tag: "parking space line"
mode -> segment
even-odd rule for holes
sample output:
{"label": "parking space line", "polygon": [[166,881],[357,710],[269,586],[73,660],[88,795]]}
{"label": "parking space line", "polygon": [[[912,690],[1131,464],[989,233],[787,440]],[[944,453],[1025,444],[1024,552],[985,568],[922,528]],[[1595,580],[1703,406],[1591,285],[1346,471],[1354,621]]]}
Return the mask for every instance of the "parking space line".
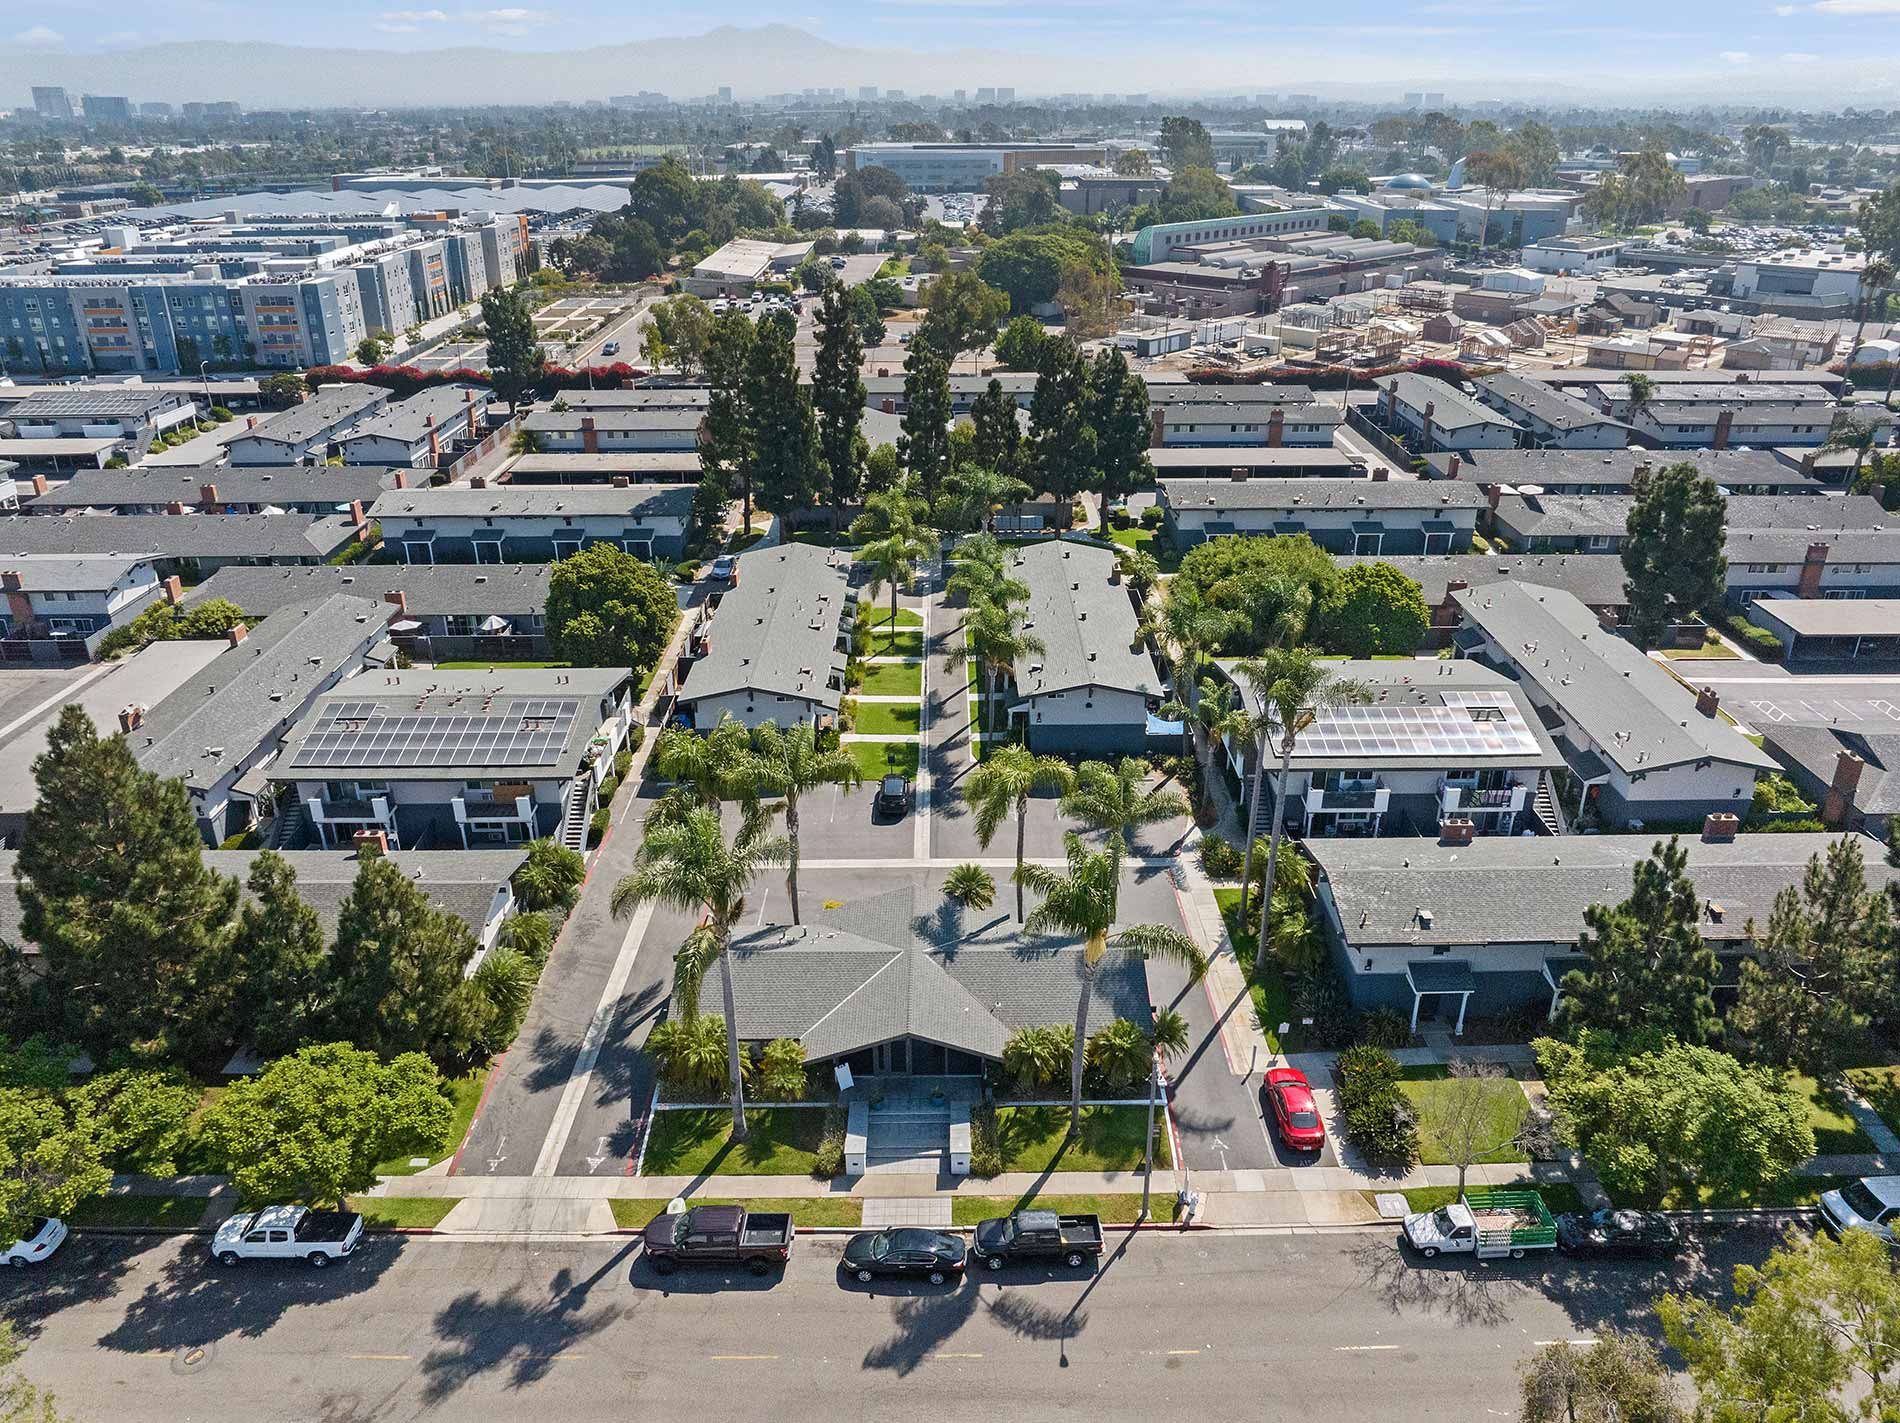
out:
{"label": "parking space line", "polygon": [[710,1361],[723,1362],[737,1362],[778,1361],[782,1356],[775,1354],[715,1354],[708,1357]]}
{"label": "parking space line", "polygon": [[1397,1344],[1381,1344],[1377,1345],[1334,1346],[1333,1352],[1377,1352],[1396,1351],[1404,1347]]}

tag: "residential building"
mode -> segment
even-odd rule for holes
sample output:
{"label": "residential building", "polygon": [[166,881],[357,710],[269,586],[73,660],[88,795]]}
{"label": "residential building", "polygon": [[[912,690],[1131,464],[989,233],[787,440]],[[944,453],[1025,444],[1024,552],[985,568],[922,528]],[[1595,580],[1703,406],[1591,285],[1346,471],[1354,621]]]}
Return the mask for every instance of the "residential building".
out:
{"label": "residential building", "polygon": [[243,624],[231,630],[229,647],[181,687],[150,708],[134,705],[121,711],[119,726],[141,768],[165,778],[183,780],[202,834],[212,848],[257,823],[268,803],[268,769],[279,753],[283,736],[320,695],[377,659],[374,650],[383,640],[390,607],[368,598],[338,593],[277,609],[247,632]]}
{"label": "residential building", "polygon": [[1422,453],[1443,450],[1502,449],[1517,446],[1520,432],[1515,424],[1442,380],[1402,371],[1384,379],[1377,408],[1380,424],[1404,436]]}
{"label": "residential building", "polygon": [[321,515],[366,510],[384,490],[399,486],[403,471],[292,465],[185,468],[160,466],[81,471],[60,486],[36,494],[25,503],[25,512],[34,515],[100,513],[152,515],[170,513],[260,514],[278,512]]}
{"label": "residential building", "polygon": [[769,720],[783,726],[802,721],[818,726],[835,725],[845,684],[844,672],[857,595],[849,585],[846,566],[829,551],[802,544],[783,544],[738,554],[733,581],[716,604],[702,608],[690,637],[679,680],[676,708],[689,726],[707,732],[728,715],[750,728]]}
{"label": "residential building", "polygon": [[1731,529],[1725,547],[1728,564],[1728,598],[1732,605],[1745,609],[1753,599],[1780,596],[1839,599],[1900,598],[1900,527],[1884,520],[1879,525],[1854,527],[1816,520],[1813,527]]}
{"label": "residential building", "polygon": [[1362,458],[1333,446],[1294,445],[1290,443],[1276,448],[1265,445],[1229,446],[1176,446],[1149,449],[1148,458],[1159,480],[1226,480],[1234,478],[1307,478],[1344,479],[1365,477],[1369,471]]}
{"label": "residential building", "polygon": [[1223,535],[1305,535],[1330,552],[1352,554],[1437,554],[1469,551],[1484,497],[1477,489],[1461,485],[1413,480],[1363,479],[1304,479],[1293,481],[1241,477],[1210,480],[1168,479],[1159,482],[1157,500],[1173,540],[1181,547]]}
{"label": "residential building", "polygon": [[5,608],[0,614],[0,657],[7,661],[76,662],[90,658],[107,632],[128,622],[162,594],[161,581],[151,559],[117,555],[69,556],[62,553],[7,555],[0,570],[0,592],[4,592]]}
{"label": "residential building", "polygon": [[88,94],[83,98],[84,116],[88,123],[106,123],[128,125],[134,122],[136,117],[133,105],[125,96],[105,96]]}
{"label": "residential building", "polygon": [[1024,545],[1012,550],[1010,573],[1029,589],[1023,631],[1043,641],[1044,649],[1018,666],[1006,701],[1013,724],[1022,730],[1027,745],[1039,754],[1138,755],[1147,749],[1151,721],[1165,694],[1163,679],[1140,633],[1137,608],[1114,551],[1094,545],[1058,539]]}
{"label": "residential building", "polygon": [[1341,569],[1364,563],[1386,563],[1418,584],[1430,612],[1430,626],[1423,650],[1449,647],[1464,618],[1454,595],[1462,590],[1515,579],[1567,592],[1589,608],[1603,625],[1614,629],[1629,621],[1627,574],[1619,557],[1612,554],[1552,554],[1484,555],[1472,553],[1449,555],[1336,556]]}
{"label": "residential building", "polygon": [[1151,445],[1156,448],[1257,447],[1332,447],[1334,434],[1345,421],[1344,407],[1312,401],[1310,390],[1305,399],[1285,404],[1231,403],[1218,400],[1195,402],[1169,400],[1153,407]]}
{"label": "residential building", "polygon": [[469,848],[555,837],[576,850],[584,847],[587,822],[598,802],[598,786],[624,744],[635,713],[633,674],[613,668],[450,670],[437,668],[389,670],[336,687],[320,696],[290,732],[269,773],[283,807],[301,806],[304,833],[324,848],[348,846],[362,833],[385,837],[389,848]]}
{"label": "residential building", "polygon": [[6,458],[14,440],[112,440],[116,451],[131,459],[145,454],[158,435],[195,421],[200,413],[189,393],[138,386],[104,385],[14,387],[0,391],[0,458]]}
{"label": "residential building", "polygon": [[558,560],[597,542],[607,542],[645,559],[683,557],[690,530],[694,492],[692,486],[447,486],[391,490],[379,497],[370,514],[381,527],[386,546],[399,549],[404,563],[507,563]]}
{"label": "residential building", "polygon": [[1826,491],[1820,478],[1768,450],[1746,449],[1671,451],[1666,457],[1646,448],[1629,447],[1603,451],[1552,449],[1443,452],[1427,456],[1425,478],[1464,480],[1486,489],[1499,488],[1556,495],[1632,493],[1637,479],[1673,465],[1686,462],[1730,494],[1823,495]]}
{"label": "residential building", "polygon": [[[1647,834],[1498,838],[1453,844],[1414,839],[1330,839],[1307,842],[1314,863],[1317,913],[1335,963],[1357,1008],[1395,1010],[1416,1029],[1435,1025],[1461,1035],[1474,1020],[1511,1017],[1531,1007],[1556,1017],[1564,974],[1587,965],[1579,949],[1589,906],[1617,904],[1630,897],[1634,868],[1652,855],[1658,837]],[[1688,877],[1695,883],[1700,935],[1729,966],[1750,953],[1779,893],[1800,887],[1809,861],[1838,841],[1834,834],[1764,834],[1684,836]],[[1885,865],[1882,845],[1859,839],[1870,889],[1880,890],[1900,875]]]}
{"label": "residential building", "polygon": [[347,430],[336,439],[345,465],[370,465],[428,470],[432,471],[445,464],[460,446],[478,441],[488,430],[488,394],[469,387],[442,385],[426,389],[401,402],[385,405]]}
{"label": "residential building", "polygon": [[1733,447],[1816,447],[1826,443],[1833,425],[1833,410],[1827,406],[1750,400],[1735,402],[1673,401],[1636,407],[1627,418],[1641,439],[1663,449],[1688,448],[1727,449]]}
{"label": "residential building", "polygon": [[354,383],[341,383],[323,387],[301,402],[275,415],[246,417],[246,432],[226,444],[227,459],[233,466],[260,465],[321,464],[329,457],[331,446],[384,409],[394,394],[386,387]]}
{"label": "residential building", "polygon": [[618,485],[641,485],[663,483],[697,484],[702,473],[700,456],[695,448],[675,451],[585,452],[572,451],[514,456],[497,472],[495,479],[517,485],[604,483]]}
{"label": "residential building", "polygon": [[519,420],[519,428],[532,438],[538,453],[677,452],[697,451],[705,413],[702,408],[682,406],[609,409],[534,410]]}
{"label": "residential building", "polygon": [[[913,192],[981,192],[988,178],[1024,168],[1054,163],[1107,166],[1109,153],[1102,145],[1050,142],[963,143],[959,142],[871,142],[852,145],[842,155],[844,172],[853,173],[870,165],[894,171]],[[985,101],[979,89],[978,102]]]}
{"label": "residential building", "polygon": [[1900,804],[1900,732],[1861,731],[1842,726],[1813,726],[1772,723],[1763,729],[1764,747],[1802,794],[1813,801],[1824,823],[1832,829],[1856,831],[1885,840]]}
{"label": "residential building", "polygon": [[1518,427],[1526,448],[1619,449],[1629,444],[1630,428],[1586,403],[1548,385],[1506,372],[1477,378],[1475,384],[1478,401]]}
{"label": "residential building", "polygon": [[[1556,495],[1539,492],[1511,495],[1494,485],[1493,525],[1514,551],[1537,553],[1556,552],[1618,553],[1627,537],[1627,522],[1636,502],[1635,495]],[[1839,496],[1816,500],[1812,495],[1729,495],[1724,504],[1726,525],[1730,531],[1769,530],[1817,530],[1823,526],[1878,528],[1890,523],[1879,501],[1869,496]]]}
{"label": "residential building", "polygon": [[[998,371],[988,375],[953,373],[949,378],[953,415],[968,415],[977,397],[985,393],[993,380],[1022,409],[1026,410],[1032,400],[1037,377],[1033,372],[1012,372]],[[909,408],[904,392],[905,379],[901,374],[864,376],[867,409],[902,415]]]}
{"label": "residential building", "polygon": [[173,515],[116,515],[108,517],[18,518],[0,519],[0,568],[9,567],[19,557],[35,555],[66,557],[114,556],[150,561],[162,579],[176,573],[194,575],[227,565],[318,563],[340,552],[357,536],[358,528],[348,516],[268,515],[219,515],[180,517]]}
{"label": "residential building", "polygon": [[1511,580],[1455,593],[1467,625],[1456,640],[1460,651],[1514,678],[1554,737],[1578,789],[1578,801],[1559,807],[1559,814],[1616,828],[1701,820],[1709,814],[1748,814],[1757,775],[1774,767],[1764,753],[1719,715],[1719,698],[1710,690],[1697,695],[1628,641],[1604,627],[1596,615],[1568,592]]}

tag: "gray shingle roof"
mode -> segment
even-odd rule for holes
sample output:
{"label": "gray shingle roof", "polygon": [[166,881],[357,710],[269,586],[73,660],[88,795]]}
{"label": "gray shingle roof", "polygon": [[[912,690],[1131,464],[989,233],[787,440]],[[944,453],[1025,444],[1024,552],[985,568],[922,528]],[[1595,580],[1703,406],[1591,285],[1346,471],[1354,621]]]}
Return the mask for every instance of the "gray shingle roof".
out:
{"label": "gray shingle roof", "polygon": [[1900,598],[1848,599],[1778,597],[1756,599],[1754,609],[1800,637],[1892,636],[1900,632]]}
{"label": "gray shingle roof", "polygon": [[1161,695],[1162,687],[1151,655],[1137,638],[1138,619],[1126,582],[1109,580],[1119,565],[1113,551],[1068,539],[1022,545],[1013,551],[1010,571],[1030,589],[1023,631],[1044,641],[1047,649],[1016,670],[1018,694],[1027,697],[1085,687],[1119,689],[1151,696]]}
{"label": "gray shingle roof", "polygon": [[48,554],[38,554],[6,559],[6,571],[21,573],[23,589],[30,592],[47,591],[101,592],[113,588],[127,573],[149,560],[133,557],[93,556],[76,557]]}
{"label": "gray shingle roof", "polygon": [[1148,388],[1151,405],[1161,407],[1208,403],[1231,405],[1290,405],[1315,401],[1315,391],[1309,386],[1278,384],[1179,384],[1150,382]]}
{"label": "gray shingle roof", "polygon": [[1630,774],[1705,759],[1771,770],[1771,761],[1727,722],[1697,713],[1694,694],[1627,640],[1603,628],[1594,613],[1570,594],[1526,582],[1506,581],[1454,594],[1467,620],[1498,644],[1525,681],[1535,684],[1595,745],[1575,747],[1580,752],[1593,749]]}
{"label": "gray shingle roof", "polygon": [[[1791,426],[1827,426],[1833,417],[1828,407],[1816,404],[1749,402],[1732,403],[1682,402],[1654,402],[1643,411],[1651,423],[1665,429],[1673,425],[1715,424],[1724,412],[1731,412],[1731,432],[1755,428]],[[1731,433],[1731,439],[1741,439],[1742,435]]]}
{"label": "gray shingle roof", "polygon": [[256,426],[245,431],[238,439],[253,438],[300,445],[311,440],[340,421],[387,401],[394,393],[388,388],[364,384],[345,383],[322,388],[299,404],[267,418],[259,419]]}
{"label": "gray shingle roof", "polygon": [[1865,763],[1852,798],[1853,809],[1863,815],[1879,816],[1900,813],[1900,758],[1900,734],[1865,734],[1836,727],[1789,725],[1771,725],[1763,730],[1764,747],[1791,775],[1799,787],[1816,800],[1834,780],[1840,752],[1857,754]]}
{"label": "gray shingle roof", "polygon": [[1478,509],[1487,503],[1481,491],[1460,481],[1341,479],[1314,479],[1263,480],[1167,479],[1157,482],[1162,502],[1179,511],[1216,511],[1234,509],[1285,511],[1289,514],[1320,509],[1415,510],[1425,512],[1447,509]]}
{"label": "gray shingle roof", "polygon": [[1399,403],[1422,414],[1428,402],[1433,406],[1432,422],[1436,428],[1449,430],[1481,425],[1495,425],[1515,428],[1512,422],[1444,381],[1408,372],[1402,372],[1379,380],[1378,388],[1382,396],[1396,384]]}
{"label": "gray shingle roof", "polygon": [[637,483],[644,477],[660,476],[660,483],[673,476],[685,480],[697,480],[701,469],[700,456],[696,450],[664,451],[548,452],[518,456],[508,467],[508,479],[522,482],[550,480],[569,483],[576,477],[607,479],[621,473]]}
{"label": "gray shingle roof", "polygon": [[1730,529],[1724,548],[1731,570],[1757,563],[1788,565],[1802,563],[1809,545],[1827,544],[1830,564],[1857,563],[1888,565],[1900,562],[1900,525],[1880,528],[1799,528]]}
{"label": "gray shingle roof", "polygon": [[203,670],[145,713],[142,725],[128,738],[141,767],[160,776],[182,778],[190,788],[209,787],[280,733],[301,710],[311,690],[347,667],[382,634],[387,607],[369,599],[334,593],[318,601],[286,606],[264,619],[244,640],[217,657]]}
{"label": "gray shingle roof", "polygon": [[1820,495],[1825,490],[1818,480],[1791,466],[1769,450],[1753,449],[1659,451],[1637,448],[1612,450],[1478,450],[1453,454],[1438,451],[1425,459],[1442,478],[1454,457],[1458,460],[1457,481],[1559,487],[1577,483],[1630,485],[1640,467],[1657,470],[1686,461],[1724,487],[1767,485],[1803,488]]}
{"label": "gray shingle roof", "polygon": [[1481,392],[1488,393],[1512,412],[1520,411],[1557,430],[1576,430],[1617,423],[1595,408],[1544,383],[1527,380],[1515,374],[1499,373],[1475,381]]}
{"label": "gray shingle roof", "polygon": [[552,565],[375,564],[276,566],[272,567],[237,566],[220,569],[186,593],[186,606],[212,598],[225,598],[250,613],[265,616],[286,605],[340,592],[381,601],[387,591],[404,591],[411,615],[499,615],[510,618],[544,612]]}
{"label": "gray shingle roof", "polygon": [[369,437],[379,437],[414,444],[425,439],[430,425],[444,426],[452,419],[461,420],[472,407],[479,423],[488,401],[487,393],[470,387],[444,385],[426,389],[405,400],[388,405],[349,431],[345,439],[352,440]]}
{"label": "gray shingle roof", "polygon": [[214,485],[221,503],[269,504],[316,503],[343,505],[360,498],[367,509],[381,491],[395,486],[392,470],[368,466],[334,467],[249,465],[225,467],[153,467],[79,471],[67,483],[29,501],[30,513],[60,508],[104,508],[166,504],[174,500],[196,508],[203,486]]}
{"label": "gray shingle roof", "polygon": [[1512,579],[1560,589],[1591,606],[1627,607],[1626,576],[1619,555],[1582,553],[1503,556],[1467,555],[1391,556],[1382,557],[1334,556],[1341,569],[1359,563],[1388,563],[1419,584],[1428,606],[1435,607],[1444,602],[1450,582],[1460,580],[1472,588]]}
{"label": "gray shingle roof", "polygon": [[638,410],[645,409],[707,407],[710,399],[710,387],[659,387],[606,390],[568,390],[561,393],[560,400],[571,409],[586,410]]}
{"label": "gray shingle roof", "polygon": [[[1724,501],[1728,529],[1795,529],[1814,532],[1835,529],[1874,529],[1896,527],[1876,498],[1870,496],[1734,495]],[[1634,495],[1603,495],[1541,494],[1532,496],[1503,495],[1497,507],[1498,523],[1508,533],[1530,536],[1580,536],[1625,533],[1629,514],[1636,503]]]}
{"label": "gray shingle roof", "polygon": [[374,517],[490,517],[499,518],[581,516],[688,519],[696,491],[691,485],[507,485],[478,488],[460,485],[388,490],[377,499],[372,512]]}
{"label": "gray shingle roof", "polygon": [[[526,848],[486,850],[433,850],[417,852],[394,851],[387,857],[423,890],[436,908],[457,915],[479,938],[497,890],[512,877],[526,859]],[[298,894],[318,915],[327,934],[334,934],[339,914],[362,864],[353,850],[296,850],[279,852],[296,873]],[[243,883],[259,851],[206,851],[205,862],[211,868]]]}
{"label": "gray shingle roof", "polygon": [[583,422],[590,420],[601,433],[652,430],[696,430],[705,417],[704,409],[692,407],[644,407],[632,409],[536,410],[520,420],[520,427],[530,432],[578,432],[585,428]]}
{"label": "gray shingle roof", "polygon": [[[1631,893],[1633,866],[1650,855],[1658,837],[1648,835],[1546,837],[1486,837],[1458,847],[1418,838],[1313,839],[1306,845],[1331,891],[1344,935],[1353,949],[1388,945],[1480,945],[1543,942],[1563,946],[1576,944],[1589,905],[1619,903]],[[1743,834],[1727,842],[1684,838],[1688,868],[1703,906],[1701,933],[1712,941],[1740,941],[1749,920],[1765,925],[1776,893],[1800,882],[1809,859],[1826,851],[1839,837],[1827,834]],[[1859,836],[1870,888],[1900,879],[1900,872],[1887,868],[1880,844]],[[1718,922],[1707,909],[1711,900],[1723,910]],[[1421,926],[1420,909],[1431,914],[1431,928]]]}
{"label": "gray shingle roof", "polygon": [[[905,888],[832,910],[808,911],[804,927],[777,926],[737,939],[731,951],[739,1037],[751,1041],[789,1036],[803,1041],[808,1061],[836,1057],[894,1038],[915,1037],[991,1059],[999,1058],[1008,1035],[1018,1028],[1072,1022],[1083,979],[1079,945],[1073,940],[1023,939],[1006,919],[949,943],[929,934],[930,921],[917,918],[915,892]],[[1091,993],[1091,1028],[1124,1016],[1145,1026],[1149,1012],[1145,966],[1136,955],[1112,950],[1097,969]]]}
{"label": "gray shingle roof", "polygon": [[1266,426],[1275,410],[1282,412],[1283,424],[1295,426],[1335,426],[1345,423],[1345,413],[1342,407],[1309,402],[1301,402],[1282,405],[1265,402],[1225,402],[1200,400],[1191,402],[1175,402],[1163,408],[1168,429],[1242,423]]}
{"label": "gray shingle roof", "polygon": [[846,656],[837,649],[848,592],[846,569],[822,549],[794,544],[749,550],[737,557],[737,583],[724,594],[707,628],[707,654],[692,666],[679,695],[682,703],[742,691],[798,697],[835,710],[842,692],[829,684],[841,680]]}
{"label": "gray shingle roof", "polygon": [[1283,470],[1320,469],[1335,477],[1352,477],[1352,472],[1364,468],[1352,455],[1333,447],[1230,445],[1210,447],[1173,446],[1149,448],[1147,455],[1158,477],[1172,479],[1184,470],[1197,473],[1209,469],[1248,469],[1269,474]]}
{"label": "gray shingle roof", "polygon": [[271,515],[173,515],[157,514],[14,518],[0,521],[0,559],[15,554],[123,555],[162,558],[248,557],[293,560],[330,555],[349,541],[354,529],[347,517],[293,514]]}

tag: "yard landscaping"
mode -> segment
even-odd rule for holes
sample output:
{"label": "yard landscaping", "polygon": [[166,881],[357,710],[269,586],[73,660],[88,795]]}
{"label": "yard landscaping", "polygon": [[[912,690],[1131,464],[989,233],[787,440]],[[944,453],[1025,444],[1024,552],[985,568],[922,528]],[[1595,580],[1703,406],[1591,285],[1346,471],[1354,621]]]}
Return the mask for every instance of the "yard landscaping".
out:
{"label": "yard landscaping", "polygon": [[[1125,1171],[1139,1168],[1143,1161],[1147,1114],[1145,1106],[1085,1106],[1079,1137],[1069,1138],[1069,1110],[1066,1106],[1026,1107],[999,1106],[996,1111],[996,1131],[1005,1171]],[[1172,1166],[1165,1121],[1161,1112],[1156,1113],[1155,1167],[1166,1170]]]}
{"label": "yard landscaping", "polygon": [[861,777],[870,780],[893,774],[915,778],[919,763],[919,745],[914,742],[845,741],[842,746],[857,760]]}
{"label": "yard landscaping", "polygon": [[922,614],[915,610],[899,606],[894,615],[888,604],[874,606],[870,615],[870,624],[873,632],[891,629],[921,629],[923,625]]}
{"label": "yard landscaping", "polygon": [[362,1214],[367,1230],[431,1229],[438,1225],[460,1201],[456,1198],[418,1197],[387,1198],[383,1197],[351,1197],[348,1202],[349,1208]]}
{"label": "yard landscaping", "polygon": [[[1482,1142],[1504,1141],[1508,1144],[1475,1158],[1478,1162],[1494,1164],[1524,1160],[1524,1149],[1508,1141],[1517,1131],[1530,1106],[1519,1084],[1511,1078],[1499,1078],[1485,1082],[1486,1120],[1476,1139]],[[1419,1115],[1420,1163],[1427,1165],[1454,1165],[1444,1145],[1431,1134],[1428,1126],[1430,1103],[1450,1090],[1449,1069],[1440,1065],[1401,1068],[1399,1088]]]}
{"label": "yard landscaping", "polygon": [[[1052,1210],[1062,1214],[1097,1214],[1104,1224],[1132,1224],[1139,1219],[1141,1194],[1077,1195],[1038,1195],[1033,1192],[1020,1198],[958,1195],[952,1198],[952,1225],[972,1226],[983,1220],[1007,1215],[1022,1209]],[[1158,1194],[1151,1203],[1151,1209],[1160,1218],[1170,1218],[1173,1202],[1164,1194]]]}
{"label": "yard landscaping", "polygon": [[1804,1092],[1809,1104],[1808,1119],[1814,1134],[1818,1156],[1872,1153],[1875,1149],[1874,1144],[1848,1112],[1841,1101],[1812,1078],[1798,1073],[1790,1073],[1790,1081]]}
{"label": "yard landscaping", "polygon": [[158,1195],[110,1195],[81,1201],[65,1218],[67,1224],[74,1227],[139,1227],[157,1229],[190,1230],[202,1222],[208,1202],[208,1198]]}
{"label": "yard landscaping", "polygon": [[415,1164],[421,1153],[407,1154],[378,1164],[376,1171],[380,1176],[395,1176],[412,1174],[454,1155],[467,1135],[478,1107],[493,1064],[461,1077],[448,1080],[446,1084],[453,1102],[454,1116],[449,1134],[443,1146],[419,1164]]}
{"label": "yard landscaping", "polygon": [[1853,1086],[1869,1103],[1890,1128],[1900,1132],[1900,1066],[1889,1065],[1850,1069],[1846,1075]]}
{"label": "yard landscaping", "polygon": [[723,1108],[665,1110],[655,1114],[645,1152],[643,1174],[652,1176],[751,1175],[811,1175],[824,1127],[826,1112],[817,1108],[756,1108],[747,1110],[748,1137],[742,1144],[730,1141],[731,1113]]}
{"label": "yard landscaping", "polygon": [[[1293,1009],[1291,990],[1277,961],[1267,964],[1259,974],[1255,973],[1255,927],[1251,922],[1244,924],[1240,920],[1241,891],[1238,887],[1213,889],[1214,894],[1238,962],[1248,978],[1255,1014],[1268,1044],[1274,1052],[1300,1050],[1297,1043],[1299,1033]],[[1289,1047],[1282,1047],[1278,1031],[1280,1023],[1294,1024],[1288,1035]]]}
{"label": "yard landscaping", "polygon": [[919,732],[921,720],[921,706],[915,703],[858,702],[852,729],[859,734],[886,735],[914,735]]}
{"label": "yard landscaping", "polygon": [[922,697],[922,668],[920,664],[870,664],[865,668],[864,681],[858,692],[865,696],[899,696]]}
{"label": "yard landscaping", "polygon": [[1154,557],[1160,572],[1165,575],[1178,571],[1181,556],[1171,540],[1160,530],[1132,526],[1124,529],[1111,529],[1110,540],[1116,545],[1134,552],[1145,552]]}
{"label": "yard landscaping", "polygon": [[869,655],[920,658],[923,654],[923,635],[920,629],[887,629],[873,632],[870,641]]}
{"label": "yard landscaping", "polygon": [[[859,1227],[862,1223],[862,1201],[852,1196],[832,1195],[807,1198],[733,1198],[692,1196],[687,1199],[690,1206],[721,1205],[739,1205],[752,1212],[783,1212],[792,1215],[795,1227]],[[643,1198],[617,1198],[610,1202],[617,1228],[641,1229],[662,1212],[666,1203],[662,1200]]]}

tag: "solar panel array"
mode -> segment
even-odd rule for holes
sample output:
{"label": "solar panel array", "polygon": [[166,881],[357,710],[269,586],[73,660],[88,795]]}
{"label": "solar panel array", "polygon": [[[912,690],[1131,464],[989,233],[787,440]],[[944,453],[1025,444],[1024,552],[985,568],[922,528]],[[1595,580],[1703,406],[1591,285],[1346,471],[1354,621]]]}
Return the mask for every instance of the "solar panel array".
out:
{"label": "solar panel array", "polygon": [[569,739],[580,702],[572,698],[512,698],[500,709],[477,695],[433,699],[450,705],[410,711],[376,701],[339,701],[326,707],[292,759],[292,766],[354,767],[527,766],[554,763]]}
{"label": "solar panel array", "polygon": [[1381,758],[1411,756],[1448,760],[1451,765],[1487,757],[1533,755],[1539,746],[1513,698],[1503,691],[1443,692],[1441,705],[1363,705],[1329,709],[1298,739],[1299,752],[1310,757]]}

